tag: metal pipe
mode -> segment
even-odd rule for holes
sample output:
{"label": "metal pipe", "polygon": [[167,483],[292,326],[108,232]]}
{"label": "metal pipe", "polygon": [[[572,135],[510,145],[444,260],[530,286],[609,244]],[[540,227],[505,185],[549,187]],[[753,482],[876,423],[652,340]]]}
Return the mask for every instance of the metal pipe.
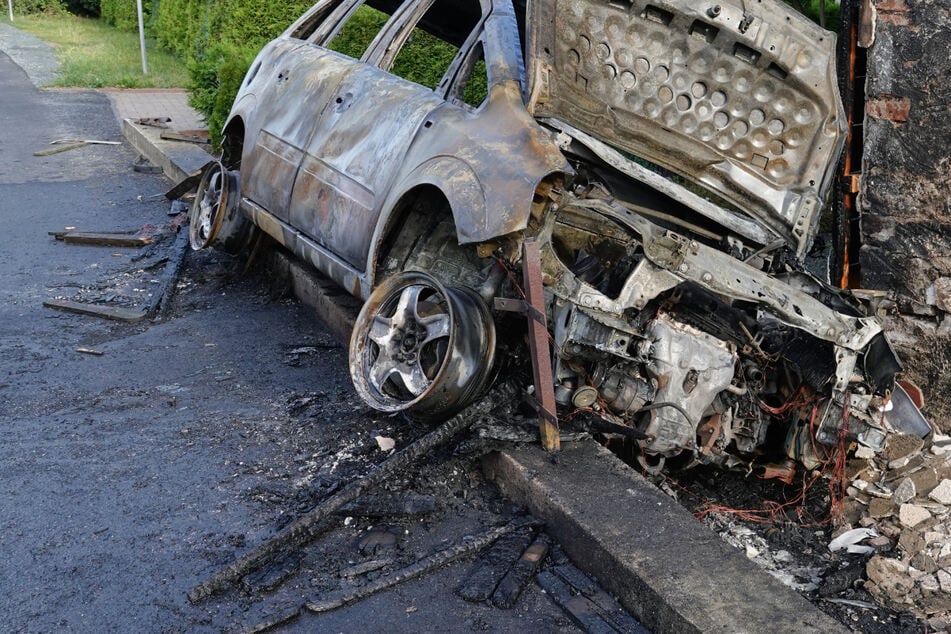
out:
{"label": "metal pipe", "polygon": [[143,74],[148,75],[148,69],[146,52],[144,26],[143,9],[142,0],[137,0],[137,8],[138,24],[140,45],[141,55]]}
{"label": "metal pipe", "polygon": [[8,0],[8,4],[9,18],[12,23],[14,21],[13,6],[13,0]]}

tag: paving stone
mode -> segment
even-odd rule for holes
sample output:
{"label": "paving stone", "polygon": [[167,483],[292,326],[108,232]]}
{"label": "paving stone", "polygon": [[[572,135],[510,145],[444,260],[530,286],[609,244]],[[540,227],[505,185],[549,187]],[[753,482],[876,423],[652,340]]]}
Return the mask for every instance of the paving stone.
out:
{"label": "paving stone", "polygon": [[911,566],[920,570],[925,573],[935,573],[939,570],[938,566],[932,557],[922,551],[913,556],[909,562]]}
{"label": "paving stone", "polygon": [[895,510],[895,505],[892,500],[883,498],[872,498],[869,503],[868,512],[869,512],[869,516],[876,519],[889,516],[893,514]]}
{"label": "paving stone", "polygon": [[932,517],[929,510],[921,506],[912,504],[901,504],[899,511],[899,519],[902,525],[910,528],[915,526]]}
{"label": "paving stone", "polygon": [[942,591],[946,593],[951,593],[951,573],[943,569],[937,571],[937,578],[940,585]]}
{"label": "paving stone", "polygon": [[925,590],[934,591],[939,591],[940,585],[936,574],[928,574],[918,580],[917,582],[920,587]]}
{"label": "paving stone", "polygon": [[901,481],[895,489],[892,498],[892,500],[895,504],[900,505],[907,503],[914,499],[917,493],[915,484],[911,478],[907,477]]}
{"label": "paving stone", "polygon": [[937,502],[946,506],[951,506],[951,480],[947,479],[943,479],[928,495],[928,497]]}
{"label": "paving stone", "polygon": [[924,443],[922,438],[913,434],[892,434],[886,439],[885,458],[890,463],[899,459],[914,455],[921,451]]}
{"label": "paving stone", "polygon": [[889,605],[898,606],[904,604],[915,587],[914,583],[907,574],[908,567],[905,563],[895,559],[874,555],[866,565],[866,573],[870,581],[865,586],[867,590]]}
{"label": "paving stone", "polygon": [[930,466],[925,466],[924,468],[910,475],[909,476],[916,486],[917,495],[925,495],[931,492],[938,484],[940,480],[934,467]]}

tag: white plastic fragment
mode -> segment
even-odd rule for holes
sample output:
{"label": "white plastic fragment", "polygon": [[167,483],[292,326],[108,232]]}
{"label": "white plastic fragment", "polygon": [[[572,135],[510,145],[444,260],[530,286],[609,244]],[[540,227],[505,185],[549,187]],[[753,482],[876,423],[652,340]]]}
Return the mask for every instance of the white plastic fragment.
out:
{"label": "white plastic fragment", "polygon": [[839,535],[829,543],[828,547],[831,552],[836,552],[842,550],[846,550],[851,553],[856,553],[860,554],[872,552],[874,549],[868,546],[855,546],[860,542],[866,539],[879,536],[878,532],[871,528],[856,528],[847,531]]}

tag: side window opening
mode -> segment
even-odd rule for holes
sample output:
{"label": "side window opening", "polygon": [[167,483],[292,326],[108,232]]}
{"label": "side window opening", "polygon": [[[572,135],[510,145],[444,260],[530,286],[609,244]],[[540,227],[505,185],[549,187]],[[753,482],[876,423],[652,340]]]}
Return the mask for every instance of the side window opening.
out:
{"label": "side window opening", "polygon": [[362,58],[367,49],[374,39],[390,18],[390,14],[362,3],[348,16],[343,24],[324,46],[329,49],[356,59]]}
{"label": "side window opening", "polygon": [[405,79],[432,89],[438,86],[464,43],[481,21],[481,6],[477,0],[467,0],[463,3],[453,0],[435,0],[415,26],[394,57],[383,60],[381,67]]}
{"label": "side window opening", "polygon": [[315,7],[301,18],[293,27],[290,33],[290,37],[297,39],[306,40],[310,38],[324,22],[330,13],[336,9],[341,4],[343,0],[326,0]]}
{"label": "side window opening", "polygon": [[448,99],[464,103],[474,109],[479,107],[485,100],[488,94],[488,78],[483,45],[480,40],[472,49],[460,69],[450,89]]}

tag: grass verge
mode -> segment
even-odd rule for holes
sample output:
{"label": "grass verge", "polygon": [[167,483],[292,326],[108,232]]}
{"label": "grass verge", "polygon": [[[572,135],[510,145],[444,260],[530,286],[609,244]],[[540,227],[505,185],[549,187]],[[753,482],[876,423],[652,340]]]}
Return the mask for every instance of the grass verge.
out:
{"label": "grass verge", "polygon": [[97,88],[111,87],[126,88],[173,88],[188,86],[188,75],[184,62],[162,48],[153,40],[147,40],[148,76],[142,73],[138,34],[116,30],[98,20],[69,15],[20,15],[12,25],[52,44],[61,67],[54,86]]}

